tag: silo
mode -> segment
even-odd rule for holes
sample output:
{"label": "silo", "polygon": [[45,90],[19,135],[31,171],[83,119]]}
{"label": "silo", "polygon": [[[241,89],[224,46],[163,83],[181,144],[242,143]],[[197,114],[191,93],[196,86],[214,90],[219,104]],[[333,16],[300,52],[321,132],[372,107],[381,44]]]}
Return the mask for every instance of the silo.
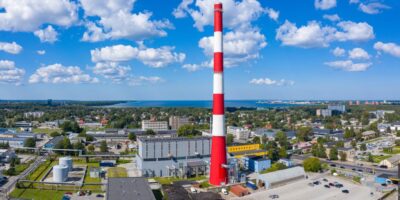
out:
{"label": "silo", "polygon": [[65,182],[67,180],[68,176],[68,166],[64,165],[55,165],[53,168],[53,182]]}
{"label": "silo", "polygon": [[59,160],[59,165],[63,165],[68,166],[68,170],[71,171],[73,169],[73,165],[72,158],[70,157],[61,157]]}

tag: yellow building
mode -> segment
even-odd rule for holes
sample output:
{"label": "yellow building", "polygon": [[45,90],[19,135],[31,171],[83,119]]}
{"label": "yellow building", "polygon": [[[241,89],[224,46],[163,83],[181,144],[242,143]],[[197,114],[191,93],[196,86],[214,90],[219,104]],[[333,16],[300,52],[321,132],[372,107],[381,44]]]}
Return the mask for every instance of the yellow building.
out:
{"label": "yellow building", "polygon": [[251,156],[249,155],[256,156],[266,156],[268,151],[261,149],[260,144],[247,144],[247,145],[229,146],[227,150],[231,157],[240,158],[244,156]]}

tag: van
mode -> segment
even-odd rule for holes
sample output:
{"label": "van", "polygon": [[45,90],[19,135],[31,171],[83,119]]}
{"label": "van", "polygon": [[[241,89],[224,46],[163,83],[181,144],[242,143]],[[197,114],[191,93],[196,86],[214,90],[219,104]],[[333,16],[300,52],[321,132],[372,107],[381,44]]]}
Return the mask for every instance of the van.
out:
{"label": "van", "polygon": [[226,188],[222,188],[221,192],[225,195],[228,195],[228,192]]}

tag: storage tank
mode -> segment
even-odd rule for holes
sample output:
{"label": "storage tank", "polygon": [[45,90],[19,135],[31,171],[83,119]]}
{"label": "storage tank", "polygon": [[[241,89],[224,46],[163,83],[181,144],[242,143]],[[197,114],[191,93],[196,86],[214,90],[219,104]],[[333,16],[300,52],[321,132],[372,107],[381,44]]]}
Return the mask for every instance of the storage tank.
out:
{"label": "storage tank", "polygon": [[53,182],[65,182],[67,180],[68,176],[68,166],[64,165],[55,165],[53,168]]}
{"label": "storage tank", "polygon": [[71,171],[73,169],[73,165],[72,158],[70,157],[61,157],[59,160],[59,165],[63,165],[67,166],[69,171]]}

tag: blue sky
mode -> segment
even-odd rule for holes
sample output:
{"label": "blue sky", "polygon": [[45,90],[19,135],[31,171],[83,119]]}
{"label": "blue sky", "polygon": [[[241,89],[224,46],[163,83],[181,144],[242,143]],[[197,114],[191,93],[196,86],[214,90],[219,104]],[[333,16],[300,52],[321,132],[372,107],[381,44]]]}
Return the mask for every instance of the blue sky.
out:
{"label": "blue sky", "polygon": [[[90,100],[192,100],[212,99],[212,40],[213,30],[212,1],[202,0],[171,0],[167,3],[154,0],[103,0],[99,1],[83,0],[51,0],[45,1],[27,0],[19,2],[14,0],[0,0],[0,99],[67,99]],[[400,2],[395,0],[267,0],[263,1],[249,0],[222,0],[224,7],[225,93],[227,99],[400,99],[396,86],[400,84],[400,41],[399,37]]]}

